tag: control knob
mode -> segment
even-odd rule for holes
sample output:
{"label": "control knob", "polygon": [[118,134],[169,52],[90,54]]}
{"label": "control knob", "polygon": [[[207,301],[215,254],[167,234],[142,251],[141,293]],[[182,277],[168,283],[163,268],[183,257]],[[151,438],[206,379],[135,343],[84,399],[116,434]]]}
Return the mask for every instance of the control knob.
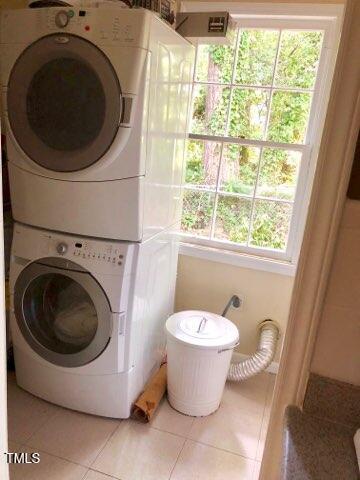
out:
{"label": "control knob", "polygon": [[67,252],[68,248],[68,245],[66,243],[62,242],[56,246],[56,248],[57,252],[61,255],[63,255]]}
{"label": "control knob", "polygon": [[68,25],[69,21],[69,17],[67,12],[63,10],[57,13],[55,17],[55,23],[57,27],[62,28],[66,27]]}

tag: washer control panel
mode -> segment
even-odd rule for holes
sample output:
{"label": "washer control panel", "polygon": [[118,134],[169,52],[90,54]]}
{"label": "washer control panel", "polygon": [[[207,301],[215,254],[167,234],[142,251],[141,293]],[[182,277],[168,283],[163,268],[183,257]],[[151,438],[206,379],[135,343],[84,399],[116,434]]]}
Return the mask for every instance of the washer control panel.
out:
{"label": "washer control panel", "polygon": [[109,263],[121,266],[124,260],[124,254],[123,249],[111,243],[104,245],[97,245],[90,241],[77,241],[71,246],[71,250],[70,254],[74,257],[78,257],[91,260]]}
{"label": "washer control panel", "polygon": [[132,273],[133,262],[132,262],[135,246],[134,244],[126,242],[116,242],[109,240],[101,240],[89,238],[71,236],[45,232],[43,237],[44,241],[42,256],[58,256],[69,260],[80,265],[86,269],[103,273],[114,274],[112,273],[128,275]]}
{"label": "washer control panel", "polygon": [[107,274],[121,274],[125,275],[132,274],[133,266],[137,244],[135,243],[107,240],[101,240],[85,237],[78,237],[74,235],[57,233],[50,232],[25,226],[26,225],[15,224],[14,228],[13,245],[13,255],[21,257],[32,261],[48,257],[60,257],[74,262],[90,271]]}

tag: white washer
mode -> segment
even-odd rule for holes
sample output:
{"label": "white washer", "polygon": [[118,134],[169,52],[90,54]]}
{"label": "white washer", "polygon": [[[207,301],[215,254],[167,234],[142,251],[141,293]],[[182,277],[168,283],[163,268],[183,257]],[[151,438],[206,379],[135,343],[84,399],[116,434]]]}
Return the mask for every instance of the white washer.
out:
{"label": "white washer", "polygon": [[159,368],[164,351],[164,325],[173,308],[177,255],[177,247],[173,234],[165,232],[142,244],[110,241],[48,232],[15,223],[10,275],[11,309],[11,327],[15,358],[17,381],[22,388],[46,400],[73,409],[107,417],[128,418],[132,404],[142,390],[149,377]]}
{"label": "white washer", "polygon": [[42,228],[90,236],[135,241],[141,241],[176,223],[180,219],[184,149],[187,127],[194,52],[193,47],[153,13],[143,9],[63,7],[4,11],[1,17],[0,33],[1,55],[1,90],[6,129],[13,214],[17,221]]}

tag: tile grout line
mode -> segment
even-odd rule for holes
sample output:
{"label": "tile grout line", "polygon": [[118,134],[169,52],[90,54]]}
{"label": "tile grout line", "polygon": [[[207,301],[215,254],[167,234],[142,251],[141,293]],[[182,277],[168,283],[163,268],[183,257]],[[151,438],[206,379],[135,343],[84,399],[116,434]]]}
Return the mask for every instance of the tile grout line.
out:
{"label": "tile grout line", "polygon": [[183,445],[182,446],[179,452],[172,468],[170,474],[168,478],[168,480],[171,480],[171,478],[178,462],[182,452],[183,452],[185,446],[188,441],[188,439],[184,439]]}
{"label": "tile grout line", "polygon": [[[45,453],[45,455],[49,455],[49,457],[59,458],[57,459],[62,460],[65,462],[70,463],[71,463],[80,467],[86,468],[86,472],[87,474],[89,470],[93,470],[104,475],[107,475],[103,472],[100,472],[100,470],[95,470],[87,465],[82,464],[84,463],[75,462],[75,460],[70,460],[67,458],[61,457],[60,455],[56,455],[52,453],[45,452],[45,450],[42,450],[38,449],[37,452],[41,453]],[[121,479],[117,479],[115,480],[119,480]],[[112,477],[115,478],[117,477]]]}
{"label": "tile grout line", "polygon": [[[45,453],[45,454],[65,461],[97,472],[110,477],[111,478],[116,478],[117,480],[121,480],[116,477],[112,477],[112,476],[94,468],[93,466],[95,462],[113,436],[114,436],[120,425],[118,425],[110,435],[106,441],[104,445],[100,450],[93,462],[89,465],[85,465],[76,461],[60,456],[60,455],[48,452],[42,449],[37,449],[37,447],[34,447],[25,443],[13,442],[14,443],[18,443],[21,447],[35,449],[41,453]],[[184,440],[184,445],[187,438],[173,433],[164,431],[154,427],[147,427],[161,432],[176,436]],[[131,419],[122,419],[120,422],[126,421]],[[212,447],[215,448],[217,447]]]}
{"label": "tile grout line", "polygon": [[110,479],[117,480],[122,480],[118,477],[115,477],[110,475],[106,473],[88,466],[60,456],[52,453],[51,454],[43,450],[36,450],[40,453],[43,453],[51,457],[62,460],[73,465],[79,466],[84,468],[86,469],[85,476],[80,480],[84,480],[89,471],[93,471],[97,473],[99,473],[110,478]]}
{"label": "tile grout line", "polygon": [[[263,412],[258,440],[255,456],[254,460],[257,460],[258,454],[259,453],[260,441],[264,423],[265,413],[268,399],[269,391],[271,390],[270,385],[271,387],[271,374],[268,374],[268,380],[266,388],[265,398]],[[261,459],[260,462],[262,461]]]}
{"label": "tile grout line", "polygon": [[[171,480],[171,476],[175,467],[184,448],[187,441],[192,442],[196,444],[202,445],[206,447],[221,451],[228,454],[243,458],[245,460],[252,461],[255,466],[255,462],[262,463],[255,458],[247,457],[245,455],[241,454],[222,448],[206,443],[192,439],[188,437],[184,437],[173,433],[163,431],[157,428],[154,430],[161,431],[164,433],[169,433],[184,440],[184,442],[178,455],[173,468],[170,475],[169,480]],[[98,457],[102,452],[119,427],[119,425],[110,436],[95,459],[90,466],[82,464],[73,460],[68,459],[53,453],[50,453],[44,450],[38,449],[36,451],[47,455],[64,461],[74,465],[80,466],[87,469],[86,474],[91,470],[102,474],[107,476],[112,479],[121,480],[121,478],[112,476],[102,471],[97,469],[93,466],[95,462]],[[24,444],[19,444],[20,448],[37,448]],[[148,428],[154,428],[153,426]],[[84,476],[82,480],[84,480]]]}
{"label": "tile grout line", "polygon": [[[169,433],[170,434],[175,435],[182,438],[189,439],[188,434],[185,434],[175,433],[172,431],[166,430],[162,428],[156,426],[152,426],[151,423],[152,422],[148,422],[150,423],[149,428],[152,428],[165,433]],[[194,417],[192,423],[191,422],[191,427],[189,428],[189,432],[191,429],[193,424],[196,417]]]}
{"label": "tile grout line", "polygon": [[[51,454],[45,451],[38,449],[37,452],[42,453],[49,456],[66,462],[73,465],[85,468],[86,470],[83,477],[82,476],[81,480],[85,480],[86,477],[89,472],[89,471],[93,471],[97,473],[99,473],[114,480],[121,480],[120,478],[112,476],[100,471],[84,465],[74,461],[71,461],[63,457],[57,455]],[[24,444],[19,444],[19,451],[24,448],[24,449],[30,447]]]}
{"label": "tile grout line", "polygon": [[[176,460],[172,469],[169,476],[168,480],[170,480],[172,474],[181,453],[187,440],[187,437],[171,432],[164,431],[156,427],[149,426],[146,428],[158,431],[175,436],[184,440],[183,444],[177,456]],[[89,470],[108,476],[111,479],[118,480],[122,479],[119,477],[115,477],[97,469],[94,464],[99,456],[105,448],[111,438],[115,435],[116,431],[120,426],[120,424],[112,434],[109,438],[106,443],[97,456],[89,468]],[[135,425],[142,424],[137,422],[129,417],[128,419],[123,419],[122,421],[134,422]]]}
{"label": "tile grout line", "polygon": [[[16,389],[25,394],[29,396],[33,401],[37,401],[46,405],[50,405],[51,407],[55,408],[55,412],[50,417],[45,420],[37,427],[35,429],[30,435],[24,442],[14,442],[22,445],[27,446],[27,442],[48,422],[57,416],[63,408],[34,395],[18,386],[16,382],[16,373],[12,383],[16,388]],[[7,399],[7,405],[9,402],[9,396]],[[9,431],[8,433],[8,441],[9,439]],[[7,390],[9,390],[8,385],[7,386]]]}
{"label": "tile grout line", "polygon": [[[238,453],[224,448],[218,447],[213,445],[188,436],[190,434],[187,434],[186,439],[195,443],[218,450],[240,457],[246,460],[254,461],[258,461],[256,457],[257,453],[258,446],[257,446],[254,457],[248,456],[244,454]],[[270,387],[271,373],[266,373],[267,378],[267,382],[265,396],[265,401],[263,405],[263,411],[261,417],[261,424],[259,433],[258,442],[259,444],[261,432],[261,428],[264,417],[268,391]],[[192,424],[193,425],[198,417],[194,417]],[[180,436],[182,435],[175,434],[174,435]],[[151,428],[157,428],[156,426]],[[192,429],[189,429],[189,433],[190,431]],[[166,432],[169,433],[171,432]]]}
{"label": "tile grout line", "polygon": [[[86,465],[73,460],[70,460],[57,454],[51,453],[47,451],[42,449],[38,449],[37,447],[29,445],[25,443],[20,446],[22,447],[36,449],[36,451],[65,461],[72,464],[80,466],[87,469],[88,470],[95,470],[91,467],[97,458],[103,450],[112,436],[114,435],[116,431],[119,427],[119,425],[118,425],[111,434],[110,434],[103,447],[101,448],[99,453],[94,460],[90,465]],[[100,473],[105,474],[104,472],[98,471]],[[112,477],[115,478],[117,477]]]}
{"label": "tile grout line", "polygon": [[84,476],[80,479],[82,480],[85,480],[86,477],[89,471],[89,470],[88,468],[85,472]]}
{"label": "tile grout line", "polygon": [[[36,453],[44,454],[54,458],[62,460],[73,465],[79,466],[84,468],[86,469],[85,476],[80,480],[83,480],[90,469],[90,467],[68,459],[52,453],[49,453],[44,450],[40,449],[36,449]],[[29,450],[35,448],[25,444],[20,444],[20,449],[24,448],[24,449],[28,448]],[[32,451],[35,452],[35,450]],[[41,459],[41,454],[40,457]],[[98,472],[101,473],[103,472]]]}
{"label": "tile grout line", "polygon": [[[256,458],[248,457],[246,455],[229,450],[224,448],[218,447],[206,442],[195,439],[191,437],[173,433],[174,432],[169,432],[165,430],[160,429],[159,427],[155,427],[149,426],[148,428],[154,429],[162,432],[170,434],[183,439],[191,441],[198,444],[228,453],[233,455],[238,456],[247,460],[253,460],[257,461]],[[195,421],[197,417],[194,417]]]}
{"label": "tile grout line", "polygon": [[[47,451],[41,449],[37,449],[36,448],[36,452],[41,454],[42,453],[51,457],[53,457],[67,462],[74,465],[80,466],[88,470],[90,467],[88,466],[72,460],[70,460],[61,456],[53,454],[54,453],[45,452]],[[27,448],[32,449],[36,447],[30,447],[26,445],[23,445]],[[35,453],[35,450],[33,450],[34,451]]]}
{"label": "tile grout line", "polygon": [[253,463],[253,468],[252,475],[251,479],[254,480],[258,480],[258,477],[257,479],[253,478],[255,477],[256,465],[257,463],[260,464],[261,467],[261,461],[259,461],[255,459]]}
{"label": "tile grout line", "polygon": [[[248,457],[243,454],[237,453],[233,451],[224,448],[218,447],[208,443],[193,438],[188,436],[189,434],[185,435],[175,434],[175,433],[160,429],[159,427],[155,427],[149,426],[149,428],[155,429],[164,433],[168,433],[175,436],[197,443],[204,446],[212,448],[237,456],[239,456],[247,460],[256,460],[256,458],[254,458]],[[194,419],[193,423],[195,422],[196,418],[202,418],[200,417],[194,417]]]}
{"label": "tile grout line", "polygon": [[[170,474],[169,480],[171,477],[187,442],[190,441],[227,453],[252,461],[253,465],[253,471],[255,471],[257,462],[262,463],[257,460],[258,447],[261,433],[261,428],[258,440],[258,444],[254,458],[235,452],[193,439],[189,437],[191,429],[196,419],[194,418],[186,435],[171,432],[155,426],[148,426],[148,428],[175,436],[182,439],[183,443]],[[78,465],[86,469],[83,479],[85,478],[89,471],[94,471],[114,479],[118,479],[93,467],[94,464],[120,427],[124,420],[120,420],[119,424],[114,429],[106,440],[93,461],[89,465],[85,465],[42,450],[47,455],[63,460],[72,464]],[[29,447],[33,448],[28,444],[36,433],[50,421],[60,414],[62,410],[66,410],[68,409],[58,408],[60,409],[43,422],[38,429],[36,429],[24,443],[19,442],[20,448]],[[269,397],[269,392],[271,392],[271,378],[269,373],[268,375],[268,383],[266,389],[265,400],[261,420],[261,427],[262,427],[264,420],[266,404]],[[133,422],[133,419],[128,421]]]}
{"label": "tile grout line", "polygon": [[[90,472],[100,473],[102,475],[107,477],[111,480],[121,480],[120,477],[115,477],[106,473],[100,471],[92,468],[89,468],[87,472],[86,471],[86,475]],[[85,476],[84,478],[81,480],[84,480]]]}
{"label": "tile grout line", "polygon": [[108,479],[119,480],[123,480],[119,477],[115,477],[108,474],[100,470],[95,469],[97,468],[92,467],[88,469],[90,470],[88,471],[91,471],[102,474],[103,475],[105,475],[110,478]]}
{"label": "tile grout line", "polygon": [[[149,425],[148,428],[151,429],[175,436],[184,440],[184,442],[170,475],[169,480],[171,479],[171,476],[180,456],[181,452],[182,452],[187,441],[192,442],[227,453],[231,455],[237,456],[249,461],[256,462],[256,455],[254,458],[246,456],[243,454],[237,453],[233,451],[218,447],[201,441],[195,440],[189,437],[176,434],[172,432],[168,432],[157,427],[153,427]],[[106,474],[102,471],[93,466],[97,459],[104,449],[110,440],[115,434],[120,425],[119,425],[111,435],[104,446],[99,453],[95,459],[92,463],[90,467],[86,466],[86,467],[99,473]],[[121,421],[128,421],[126,420],[135,421],[130,419],[125,419]],[[57,457],[62,459],[67,460],[62,457]],[[76,461],[72,463],[77,463]],[[117,478],[116,476],[112,478]],[[78,465],[85,466],[80,464]]]}
{"label": "tile grout line", "polygon": [[179,453],[175,463],[168,480],[171,480],[171,478],[177,464],[181,454],[184,449],[187,442],[191,442],[195,444],[197,444],[210,448],[239,457],[242,459],[252,462],[251,477],[252,478],[255,471],[256,462],[257,463],[261,463],[260,461],[256,460],[256,458],[245,457],[244,455],[239,454],[220,448],[198,441],[188,438],[187,438],[184,443]]}
{"label": "tile grout line", "polygon": [[[109,436],[102,447],[99,451],[94,460],[93,460],[88,468],[91,469],[94,464],[107,445],[115,434],[118,429],[119,429],[121,425],[124,420],[123,419],[119,419],[119,423],[113,431]],[[102,473],[101,471],[100,473]]]}
{"label": "tile grout line", "polygon": [[[88,468],[91,470],[107,475],[111,478],[116,478],[118,477],[113,477],[108,474],[106,474],[100,470],[97,469],[94,465],[96,461],[108,444],[119,428],[121,423],[126,421],[131,422],[136,425],[140,424],[141,425],[145,425],[147,424],[142,424],[137,422],[129,417],[128,419],[122,419],[119,424],[109,437],[102,448],[101,449],[94,460]],[[187,439],[188,438],[181,435],[170,432],[165,431],[155,427],[149,426],[146,428],[158,431],[164,433],[169,434],[182,439],[184,442],[179,453],[180,456],[180,454]]]}
{"label": "tile grout line", "polygon": [[187,440],[191,441],[198,444],[218,450],[223,452],[228,453],[232,455],[238,456],[246,460],[254,461],[257,458],[253,458],[245,456],[244,454],[236,453],[233,451],[225,449],[226,448],[217,447],[208,443],[202,442],[204,441],[195,440],[191,438],[187,438]]}
{"label": "tile grout line", "polygon": [[[27,444],[34,436],[37,433],[49,422],[53,419],[59,414],[60,414],[60,411],[57,411],[52,415],[41,423],[35,429],[30,435],[23,443],[24,446],[31,446]],[[51,405],[55,405],[48,402],[45,402],[50,404]],[[38,399],[40,398],[38,397],[34,397]],[[45,401],[41,399],[39,399],[42,401]]]}

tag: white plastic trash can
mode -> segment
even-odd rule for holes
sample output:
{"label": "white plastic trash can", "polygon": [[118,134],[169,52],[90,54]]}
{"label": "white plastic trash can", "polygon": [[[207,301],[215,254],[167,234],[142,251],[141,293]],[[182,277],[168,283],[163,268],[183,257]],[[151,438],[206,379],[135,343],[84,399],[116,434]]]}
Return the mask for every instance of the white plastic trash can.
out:
{"label": "white plastic trash can", "polygon": [[237,327],[229,320],[219,315],[203,311],[183,311],[173,315],[166,321],[168,367],[167,365],[168,399],[172,407],[180,412],[192,416],[206,416],[217,410],[220,404],[230,364],[232,353],[239,340],[239,333]]}

